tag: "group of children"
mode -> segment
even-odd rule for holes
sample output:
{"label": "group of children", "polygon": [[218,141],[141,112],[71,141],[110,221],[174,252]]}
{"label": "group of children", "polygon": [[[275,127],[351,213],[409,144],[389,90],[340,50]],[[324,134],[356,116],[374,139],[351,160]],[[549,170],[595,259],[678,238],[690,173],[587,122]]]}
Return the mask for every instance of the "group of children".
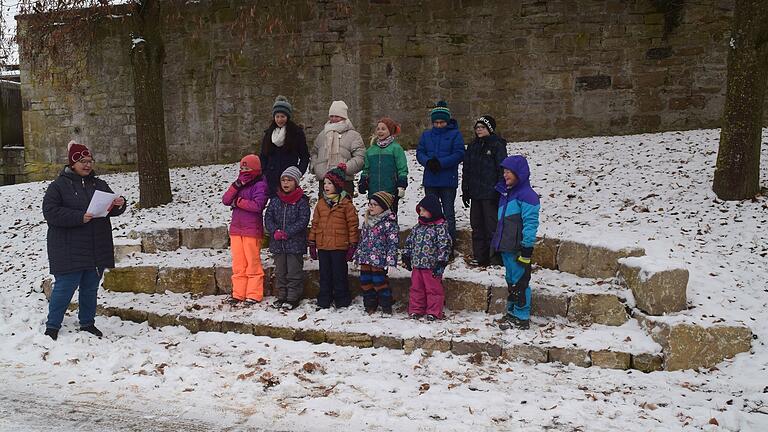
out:
{"label": "group of children", "polygon": [[[454,229],[445,216],[446,200],[437,193],[427,193],[417,206],[418,222],[411,230],[400,253],[399,248],[398,201],[404,197],[408,171],[405,153],[395,139],[400,127],[389,118],[383,118],[377,124],[373,140],[365,155],[365,162],[358,190],[362,194],[368,192],[368,204],[361,225],[346,183],[346,166],[342,163],[326,172],[322,179],[321,193],[310,220],[309,200],[300,186],[301,170],[289,166],[280,176],[276,196],[268,200],[268,187],[256,155],[247,155],[241,160],[239,177],[224,194],[222,202],[233,209],[230,235],[232,252],[233,288],[229,302],[233,304],[260,302],[263,297],[264,273],[260,258],[260,247],[265,228],[269,239],[269,248],[274,258],[277,296],[273,307],[285,310],[296,309],[302,296],[304,254],[308,251],[311,258],[319,261],[320,279],[317,309],[348,307],[352,301],[348,283],[348,263],[352,261],[359,265],[364,308],[370,315],[380,310],[383,315],[392,315],[393,299],[387,276],[389,268],[400,264],[411,273],[408,312],[410,318],[432,321],[443,318],[444,290],[442,284],[443,273],[453,253]],[[527,328],[530,314],[530,262],[538,224],[539,200],[530,185],[528,164],[523,156],[507,157],[497,164],[498,151],[486,151],[485,139],[480,141],[484,147],[476,154],[479,159],[485,154],[494,160],[492,167],[504,176],[496,183],[487,185],[499,199],[493,229],[486,230],[492,238],[482,261],[499,253],[505,265],[509,293],[506,315],[500,324],[502,328]],[[424,163],[440,166],[438,151]],[[475,123],[492,130],[488,115]]]}

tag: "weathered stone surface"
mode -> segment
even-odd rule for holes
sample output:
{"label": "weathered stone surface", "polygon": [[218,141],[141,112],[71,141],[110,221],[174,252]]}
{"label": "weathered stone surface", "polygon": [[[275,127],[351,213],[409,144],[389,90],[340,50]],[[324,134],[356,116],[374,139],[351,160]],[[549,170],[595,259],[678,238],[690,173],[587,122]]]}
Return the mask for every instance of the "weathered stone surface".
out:
{"label": "weathered stone surface", "polygon": [[123,320],[130,321],[138,323],[142,323],[148,321],[148,314],[146,311],[142,311],[131,308],[114,308],[112,310],[113,314],[109,316],[118,316]]}
{"label": "weathered stone surface", "polygon": [[141,244],[121,244],[116,242],[114,245],[114,252],[115,262],[118,263],[138,253],[142,253],[142,248]]}
{"label": "weathered stone surface", "polygon": [[615,250],[600,246],[592,246],[569,240],[561,241],[557,256],[557,262],[559,270],[566,272],[575,274],[579,276],[593,278],[607,278],[614,277],[618,269],[618,259],[631,256],[642,256],[645,252],[643,248],[629,247]]}
{"label": "weathered stone surface", "polygon": [[533,345],[523,344],[519,344],[513,345],[504,348],[502,352],[502,357],[510,361],[531,361],[537,363],[543,363],[548,362],[548,350],[545,348]]}
{"label": "weathered stone surface", "polygon": [[215,267],[214,271],[214,275],[216,286],[216,294],[231,294],[232,290],[232,267]]}
{"label": "weathered stone surface", "polygon": [[42,292],[43,292],[46,299],[50,300],[51,295],[53,288],[53,280],[49,278],[47,278],[42,281],[41,286]]}
{"label": "weathered stone surface", "polygon": [[593,366],[598,366],[603,368],[620,369],[625,370],[630,368],[631,356],[629,353],[606,350],[602,350],[600,351],[591,351],[590,356],[591,362]]}
{"label": "weathered stone surface", "polygon": [[103,285],[104,289],[117,292],[152,293],[156,291],[158,272],[158,268],[154,266],[137,266],[135,267],[120,267],[111,269],[106,272],[104,276]]}
{"label": "weathered stone surface", "polygon": [[475,282],[460,281],[450,278],[446,278],[442,280],[445,293],[445,302],[448,309],[453,310],[486,311],[488,304],[488,295],[489,287]]}
{"label": "weathered stone surface", "polygon": [[229,238],[227,226],[221,226],[219,227],[187,228],[179,229],[180,245],[189,249],[207,248],[218,249],[226,249],[229,243]]}
{"label": "weathered stone surface", "polygon": [[180,244],[179,237],[179,228],[164,228],[156,230],[148,231],[139,233],[142,245],[142,250],[147,253],[155,253],[158,251],[170,251],[178,249]]}
{"label": "weathered stone surface", "polygon": [[275,327],[266,325],[256,324],[253,327],[253,334],[257,336],[262,336],[281,339],[288,340],[298,340],[296,337],[296,330],[290,328],[284,327]]}
{"label": "weathered stone surface", "polygon": [[724,360],[751,349],[752,333],[749,328],[740,326],[719,325],[708,327],[691,324],[676,324],[672,325],[641,317],[640,323],[649,333],[654,340],[662,346],[664,357],[663,368],[668,371],[689,369],[708,368],[712,367]]}
{"label": "weathered stone surface", "polygon": [[203,319],[180,314],[177,318],[179,324],[187,328],[191,333],[204,332],[221,332],[221,323],[222,322],[210,319]]}
{"label": "weathered stone surface", "polygon": [[451,352],[458,355],[471,354],[481,352],[487,353],[491,357],[499,357],[502,351],[502,347],[499,344],[491,342],[477,342],[457,341],[453,340],[451,344]]}
{"label": "weathered stone surface", "polygon": [[538,238],[535,245],[532,258],[532,262],[544,268],[556,270],[558,268],[557,261],[557,255],[560,243],[560,240],[556,238],[546,237]]}
{"label": "weathered stone surface", "polygon": [[216,285],[213,268],[208,267],[206,268],[161,268],[158,273],[156,292],[161,293],[168,291],[179,293],[189,293],[201,295],[212,295],[216,294]]}
{"label": "weathered stone surface", "polygon": [[567,317],[568,313],[568,297],[564,294],[557,294],[542,292],[536,292],[534,295],[532,292],[531,309],[531,313],[533,316],[546,317],[557,317],[555,316]]}
{"label": "weathered stone surface", "polygon": [[294,336],[294,340],[300,341],[304,341],[309,342],[314,344],[318,344],[326,342],[327,338],[326,332],[322,330],[301,329],[297,329]]}
{"label": "weathered stone surface", "polygon": [[380,336],[372,336],[372,346],[376,348],[384,348],[402,350],[403,348],[403,339],[398,337],[382,335]]}
{"label": "weathered stone surface", "polygon": [[615,295],[607,294],[593,294],[579,293],[572,296],[569,303],[567,317],[568,320],[584,325],[599,324],[618,326],[624,324],[629,318],[624,306]]}
{"label": "weathered stone surface", "polygon": [[329,331],[326,334],[326,342],[342,346],[351,346],[361,348],[369,348],[373,346],[372,336],[361,333],[341,332]]}
{"label": "weathered stone surface", "polygon": [[175,315],[169,314],[165,314],[147,313],[147,321],[150,326],[155,328],[159,328],[167,326],[177,326],[178,322]]}
{"label": "weathered stone surface", "polygon": [[417,349],[423,349],[426,353],[431,353],[435,351],[448,352],[451,350],[451,341],[449,340],[434,339],[417,337],[418,338],[413,338],[405,339],[403,343],[403,348],[406,354],[410,354]]}
{"label": "weathered stone surface", "polygon": [[254,330],[254,326],[249,323],[230,321],[226,320],[221,322],[221,331],[225,333],[230,332],[238,333],[243,334],[253,334]]}
{"label": "weathered stone surface", "polygon": [[650,372],[663,370],[663,356],[656,354],[638,354],[636,355],[632,355],[631,364],[631,368],[644,372]]}
{"label": "weathered stone surface", "polygon": [[559,362],[567,365],[568,364],[572,363],[577,366],[584,367],[589,367],[591,364],[591,359],[587,350],[572,348],[563,348],[558,347],[549,349],[549,362]]}
{"label": "weathered stone surface", "polygon": [[688,270],[682,268],[657,271],[643,269],[644,258],[629,258],[621,260],[619,273],[627,285],[632,291],[636,302],[636,306],[645,313],[652,315],[661,315],[668,313],[681,311],[687,309],[687,288],[689,277]]}

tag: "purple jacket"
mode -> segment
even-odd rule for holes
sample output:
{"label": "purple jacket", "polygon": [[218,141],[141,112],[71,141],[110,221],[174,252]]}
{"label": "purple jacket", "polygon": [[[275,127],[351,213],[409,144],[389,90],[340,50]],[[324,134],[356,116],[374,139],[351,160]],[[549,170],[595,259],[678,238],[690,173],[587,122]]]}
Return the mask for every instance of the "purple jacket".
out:
{"label": "purple jacket", "polygon": [[262,238],[263,234],[263,219],[262,214],[267,202],[268,194],[268,188],[266,180],[263,176],[259,176],[256,180],[239,190],[232,185],[229,188],[224,194],[222,198],[222,203],[232,208],[232,218],[229,231],[231,235]]}

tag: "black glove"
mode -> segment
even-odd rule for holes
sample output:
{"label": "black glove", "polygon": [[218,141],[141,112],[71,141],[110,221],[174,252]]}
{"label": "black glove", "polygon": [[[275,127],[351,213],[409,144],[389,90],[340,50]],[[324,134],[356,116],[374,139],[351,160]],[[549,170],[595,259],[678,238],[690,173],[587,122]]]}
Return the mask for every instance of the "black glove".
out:
{"label": "black glove", "polygon": [[469,208],[470,206],[471,199],[468,197],[464,195],[462,195],[462,202],[465,208]]}
{"label": "black glove", "polygon": [[358,187],[358,193],[362,195],[367,193],[369,185],[369,182],[367,177],[361,177]]}
{"label": "black glove", "polygon": [[432,276],[436,278],[441,277],[442,277],[444,271],[447,265],[447,262],[443,261],[438,261],[435,267],[432,272]]}
{"label": "black glove", "polygon": [[436,172],[440,171],[441,167],[441,165],[438,159],[434,157],[428,161],[427,164],[427,168],[431,171],[436,173]]}
{"label": "black glove", "polygon": [[526,303],[525,292],[530,283],[531,277],[531,259],[533,248],[531,247],[522,247],[520,256],[518,256],[517,261],[524,269],[524,273],[514,285],[515,296],[518,306],[523,307]]}
{"label": "black glove", "polygon": [[232,183],[232,185],[233,187],[238,190],[242,189],[245,185],[238,179]]}
{"label": "black glove", "polygon": [[412,269],[411,256],[409,255],[403,255],[402,258],[403,265],[406,270],[411,271]]}

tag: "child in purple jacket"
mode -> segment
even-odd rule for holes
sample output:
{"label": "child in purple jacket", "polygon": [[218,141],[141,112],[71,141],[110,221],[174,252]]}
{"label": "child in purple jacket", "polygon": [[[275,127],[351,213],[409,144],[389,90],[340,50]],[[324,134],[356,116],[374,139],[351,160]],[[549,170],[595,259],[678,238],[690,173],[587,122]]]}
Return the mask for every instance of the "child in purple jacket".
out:
{"label": "child in purple jacket", "polygon": [[230,186],[222,198],[222,204],[232,207],[232,218],[229,231],[232,257],[232,295],[228,302],[234,305],[243,302],[248,305],[260,302],[263,298],[264,272],[260,257],[261,242],[263,235],[263,226],[262,213],[265,207],[268,195],[267,181],[262,177],[260,160],[257,155],[249,154],[242,158],[240,162],[240,172],[238,178]]}

